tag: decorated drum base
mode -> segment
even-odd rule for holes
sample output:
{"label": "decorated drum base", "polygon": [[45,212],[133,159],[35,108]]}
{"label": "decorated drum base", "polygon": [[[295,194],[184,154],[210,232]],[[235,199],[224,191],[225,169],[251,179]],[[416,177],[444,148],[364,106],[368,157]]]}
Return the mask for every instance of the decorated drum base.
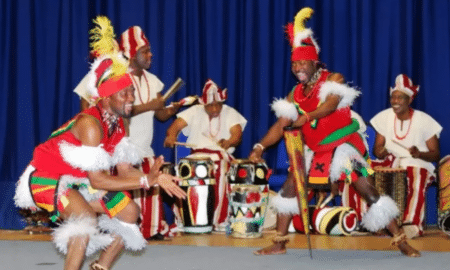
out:
{"label": "decorated drum base", "polygon": [[189,233],[209,233],[212,231],[213,227],[214,199],[214,189],[212,185],[205,185],[201,186],[180,187],[187,193],[187,198],[181,201],[181,206],[180,210],[183,223],[183,228],[184,232]]}
{"label": "decorated drum base", "polygon": [[440,213],[439,212],[438,221],[438,227],[445,233],[450,236],[450,209],[447,209],[447,211]]}
{"label": "decorated drum base", "polygon": [[233,237],[240,238],[258,238],[262,236],[262,229],[263,229],[265,213],[267,208],[269,196],[269,190],[267,185],[234,185],[232,188],[229,199],[230,203],[229,212],[229,220],[230,224],[227,233]]}
{"label": "decorated drum base", "polygon": [[[339,206],[335,207],[327,207],[316,209],[315,210],[315,206],[310,206],[309,211],[310,215],[310,219],[312,230],[319,234],[332,235],[349,235],[357,229],[359,222],[357,214],[355,210],[349,207],[343,207]],[[293,225],[297,232],[304,233],[304,228],[303,223],[299,215],[294,215],[293,220]]]}

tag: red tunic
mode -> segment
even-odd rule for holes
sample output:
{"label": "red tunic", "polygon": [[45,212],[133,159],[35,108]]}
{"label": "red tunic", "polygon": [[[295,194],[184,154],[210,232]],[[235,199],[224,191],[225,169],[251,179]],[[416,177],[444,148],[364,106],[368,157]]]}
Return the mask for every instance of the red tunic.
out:
{"label": "red tunic", "polygon": [[107,124],[102,121],[101,110],[99,105],[88,109],[78,114],[51,135],[49,139],[35,148],[31,164],[38,170],[48,172],[54,175],[71,175],[75,177],[87,177],[87,172],[78,168],[75,168],[64,160],[60,152],[59,145],[60,143],[65,142],[77,146],[81,146],[81,141],[76,138],[69,130],[82,114],[90,115],[96,118],[101,124],[103,132],[103,137],[101,141],[103,145],[103,149],[112,155],[116,146],[125,135],[125,131],[122,118],[119,118],[119,127],[109,138]]}
{"label": "red tunic", "polygon": [[[308,122],[301,127],[306,145],[313,151],[321,151],[333,149],[343,142],[344,140],[341,139],[331,144],[320,144],[324,139],[331,134],[336,131],[350,125],[352,122],[351,115],[349,106],[337,110],[324,117],[314,121]],[[325,82],[330,72],[325,70],[324,70],[308,96],[304,95],[302,83],[297,85],[292,92],[294,103],[302,115],[302,111],[309,113],[317,109],[320,105],[320,101],[319,97],[320,89]]]}

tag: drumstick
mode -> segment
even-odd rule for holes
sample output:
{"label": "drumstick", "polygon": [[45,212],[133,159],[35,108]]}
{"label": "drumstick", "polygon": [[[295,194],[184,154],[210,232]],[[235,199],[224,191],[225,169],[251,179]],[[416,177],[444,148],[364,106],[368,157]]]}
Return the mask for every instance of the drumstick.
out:
{"label": "drumstick", "polygon": [[177,79],[174,83],[164,95],[163,98],[165,102],[168,98],[169,98],[183,86],[184,82],[181,78],[177,78]]}
{"label": "drumstick", "polygon": [[403,148],[404,148],[404,149],[409,151],[409,148],[398,142],[392,139],[391,140],[392,142]]}
{"label": "drumstick", "polygon": [[185,143],[181,142],[174,142],[175,145],[179,145],[184,146],[189,148],[193,148],[197,147],[196,145],[192,144]]}

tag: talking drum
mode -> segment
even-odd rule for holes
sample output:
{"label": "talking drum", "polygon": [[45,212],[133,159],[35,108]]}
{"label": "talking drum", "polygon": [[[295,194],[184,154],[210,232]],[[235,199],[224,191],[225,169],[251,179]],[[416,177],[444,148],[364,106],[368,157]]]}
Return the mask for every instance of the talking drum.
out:
{"label": "talking drum", "polygon": [[[349,207],[345,207],[341,206],[331,207],[315,208],[315,206],[310,206],[309,209],[312,230],[320,234],[329,235],[344,235],[349,236],[357,229],[359,222],[357,214],[355,210]],[[298,214],[293,216],[293,225],[296,231],[300,233],[304,233],[304,227],[303,222]]]}
{"label": "talking drum", "polygon": [[268,205],[269,193],[268,180],[272,172],[265,163],[254,163],[248,160],[237,159],[232,161],[230,169],[228,173],[228,179],[231,191],[229,197],[229,223],[228,234],[237,238],[257,238],[262,236],[262,232],[266,210]]}
{"label": "talking drum", "polygon": [[401,225],[406,204],[407,181],[406,176],[406,170],[404,169],[398,168],[374,167],[375,177],[375,186],[377,190],[380,194],[384,194],[390,196],[396,203],[401,213],[397,220],[398,225]]}
{"label": "talking drum", "polygon": [[439,166],[439,198],[438,221],[438,225],[441,230],[448,235],[450,235],[450,156],[446,156],[440,161]]}
{"label": "talking drum", "polygon": [[214,164],[212,160],[208,158],[188,157],[180,159],[177,168],[177,174],[181,179],[180,186],[187,194],[186,200],[181,200],[180,211],[184,232],[189,233],[211,233],[213,226],[213,220],[215,196],[213,185],[216,183],[213,172]]}

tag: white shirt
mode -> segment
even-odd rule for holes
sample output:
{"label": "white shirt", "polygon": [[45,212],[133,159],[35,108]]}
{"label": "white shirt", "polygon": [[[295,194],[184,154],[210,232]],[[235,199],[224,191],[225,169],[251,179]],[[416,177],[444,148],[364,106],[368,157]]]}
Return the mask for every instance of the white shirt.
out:
{"label": "white shirt", "polygon": [[[208,115],[205,110],[204,105],[195,105],[177,114],[177,116],[185,121],[187,125],[182,131],[184,135],[188,137],[186,142],[189,144],[195,145],[194,149],[199,148],[205,148],[213,150],[223,150],[217,143],[220,139],[229,139],[231,135],[230,129],[237,124],[241,125],[242,131],[245,128],[247,121],[242,115],[233,108],[224,104],[223,104],[222,109],[218,117],[213,118],[210,122]],[[227,151],[230,154],[234,153],[235,147],[230,147]]]}
{"label": "white shirt", "polygon": [[[432,163],[416,158],[412,158],[408,150],[393,142],[393,140],[408,148],[415,146],[422,152],[430,151],[426,145],[426,141],[430,139],[435,135],[439,138],[442,126],[438,123],[429,115],[421,111],[415,110],[411,119],[403,121],[403,128],[402,126],[402,120],[397,119],[395,128],[394,125],[396,115],[391,107],[379,113],[372,118],[370,122],[377,132],[385,137],[386,141],[385,146],[388,152],[400,159],[399,167],[413,166],[425,168],[433,175],[435,167]],[[397,139],[395,133],[399,137],[404,139]]]}
{"label": "white shirt", "polygon": [[[151,146],[153,138],[154,120],[154,111],[148,111],[132,117],[130,121],[130,138],[140,149],[144,151],[144,155],[148,157],[154,157],[154,152]],[[138,76],[132,75],[132,79],[135,90],[135,100],[134,105],[138,105],[146,103],[157,97],[157,95],[164,88],[164,84],[154,75],[143,69],[143,75],[139,78]]]}

